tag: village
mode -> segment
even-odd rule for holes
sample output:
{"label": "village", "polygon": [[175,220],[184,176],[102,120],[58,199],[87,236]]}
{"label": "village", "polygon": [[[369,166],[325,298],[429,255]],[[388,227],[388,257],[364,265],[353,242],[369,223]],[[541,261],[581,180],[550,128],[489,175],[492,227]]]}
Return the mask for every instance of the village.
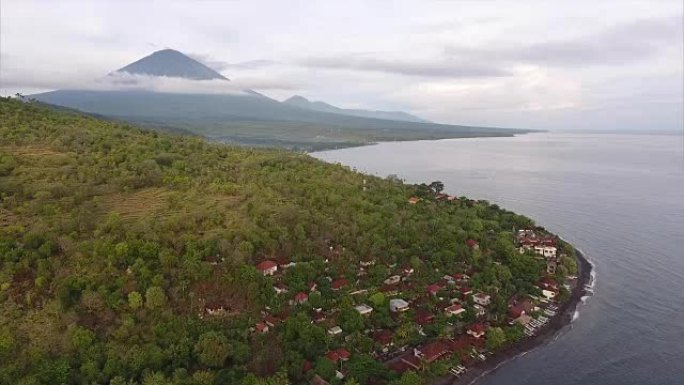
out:
{"label": "village", "polygon": [[[289,317],[303,313],[311,324],[324,329],[327,333],[325,358],[334,368],[334,376],[321,372],[313,360],[304,360],[301,373],[313,384],[341,383],[347,375],[346,363],[357,353],[366,354],[396,373],[434,371],[457,377],[467,372],[474,363],[485,360],[503,346],[535,335],[558,313],[560,293],[571,291],[577,277],[569,276],[561,283],[554,279],[560,259],[567,258],[557,238],[540,229],[517,229],[514,234],[517,254],[532,255],[542,268],[533,294],[503,298],[496,292],[487,292],[475,289],[470,278],[478,272],[466,263],[458,264],[448,271],[430,270],[417,276],[415,264],[382,264],[370,257],[360,260],[356,266],[347,266],[343,274],[332,275],[328,256],[317,262],[324,267],[312,276],[310,262],[293,262],[286,258],[265,259],[254,266],[257,271],[272,282],[272,289],[282,305],[277,308],[266,308],[251,329],[254,335],[280,333]],[[226,311],[221,305],[206,305],[204,315],[219,316]],[[477,239],[467,239],[464,244],[470,252],[481,254],[480,245]],[[330,245],[330,257],[341,252],[343,245]],[[436,199],[449,202],[459,199],[439,193]],[[409,205],[421,204],[421,198],[411,197]],[[506,307],[502,317],[501,305]]]}

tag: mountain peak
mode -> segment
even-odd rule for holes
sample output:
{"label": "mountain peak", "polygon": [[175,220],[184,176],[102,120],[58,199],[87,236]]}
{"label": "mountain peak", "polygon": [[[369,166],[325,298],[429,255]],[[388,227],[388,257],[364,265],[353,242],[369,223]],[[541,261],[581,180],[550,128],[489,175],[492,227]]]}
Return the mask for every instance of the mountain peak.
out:
{"label": "mountain peak", "polygon": [[210,80],[214,79],[229,80],[219,73],[196,60],[191,58],[179,51],[171,49],[164,49],[155,52],[116,71],[132,74],[155,76],[161,76],[181,78],[196,80]]}
{"label": "mountain peak", "polygon": [[288,104],[299,103],[310,103],[310,101],[306,98],[302,96],[298,95],[295,95],[285,100],[284,103],[290,103]]}

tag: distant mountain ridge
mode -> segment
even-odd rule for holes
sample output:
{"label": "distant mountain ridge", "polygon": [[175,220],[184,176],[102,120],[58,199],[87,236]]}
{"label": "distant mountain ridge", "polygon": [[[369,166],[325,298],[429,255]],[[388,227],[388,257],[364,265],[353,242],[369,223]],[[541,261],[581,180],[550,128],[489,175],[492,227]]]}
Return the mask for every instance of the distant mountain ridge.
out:
{"label": "distant mountain ridge", "polygon": [[126,73],[138,75],[174,77],[195,80],[212,80],[216,79],[229,81],[230,80],[216,71],[178,51],[171,49],[164,49],[153,53],[126,66],[115,71],[115,73]]}
{"label": "distant mountain ridge", "polygon": [[427,120],[405,112],[399,111],[386,111],[376,110],[354,109],[343,109],[321,101],[311,101],[300,95],[295,95],[282,102],[282,103],[297,107],[311,110],[325,112],[369,118],[420,123],[433,123]]}
{"label": "distant mountain ridge", "polygon": [[[253,90],[231,93],[158,92],[138,88],[111,90],[59,90],[32,95],[38,101],[101,116],[134,123],[160,130],[189,133],[220,141],[253,146],[266,146],[310,150],[355,146],[382,141],[441,139],[465,137],[509,136],[530,131],[436,124],[405,113],[396,112],[343,109],[321,102],[311,102],[300,96],[282,102],[272,99]],[[142,75],[159,78],[172,77],[193,80],[229,80],[224,76],[201,63],[175,50],[166,49],[149,55],[114,72]]]}

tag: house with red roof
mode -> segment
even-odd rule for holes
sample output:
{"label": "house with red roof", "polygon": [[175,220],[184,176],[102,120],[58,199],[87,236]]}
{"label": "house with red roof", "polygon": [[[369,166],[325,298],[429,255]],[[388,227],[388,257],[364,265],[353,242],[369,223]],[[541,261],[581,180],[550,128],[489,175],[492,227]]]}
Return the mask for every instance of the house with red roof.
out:
{"label": "house with red roof", "polygon": [[467,295],[469,295],[473,292],[471,288],[470,287],[466,285],[461,285],[458,290],[462,295],[464,299]]}
{"label": "house with red roof", "polygon": [[465,312],[466,310],[459,304],[452,304],[444,309],[446,315],[450,317],[453,316],[457,316]]}
{"label": "house with red roof", "polygon": [[283,320],[279,318],[272,315],[266,315],[264,319],[264,322],[270,327],[274,327],[279,324],[283,322]]}
{"label": "house with red roof", "polygon": [[509,316],[514,319],[515,319],[525,314],[526,314],[524,307],[520,304],[516,304],[509,309]]}
{"label": "house with red roof", "polygon": [[539,282],[538,287],[542,289],[542,293],[547,299],[551,299],[555,298],[558,293],[559,289],[558,288],[558,284],[552,279],[545,277]]}
{"label": "house with red roof", "polygon": [[335,363],[337,363],[341,361],[348,361],[351,355],[351,354],[347,349],[343,348],[338,348],[340,349],[333,350],[326,353],[326,358]]}
{"label": "house with red roof", "polygon": [[458,338],[445,341],[446,346],[449,351],[453,353],[458,352],[469,350],[472,348],[471,337],[466,335],[460,335]]}
{"label": "house with red roof", "polygon": [[539,283],[539,287],[543,289],[556,290],[558,290],[558,285],[556,281],[550,278],[546,277],[542,279],[541,279]]}
{"label": "house with red roof", "polygon": [[426,325],[431,324],[434,320],[434,315],[430,312],[426,310],[418,310],[416,313],[415,318],[415,322],[420,325]]}
{"label": "house with red roof", "polygon": [[411,204],[417,204],[421,199],[417,197],[413,196],[414,197],[409,198],[408,202]]}
{"label": "house with red roof", "polygon": [[277,295],[278,294],[288,293],[288,288],[284,283],[280,282],[279,282],[274,285],[274,289]]}
{"label": "house with red roof", "polygon": [[320,323],[326,320],[327,319],[326,315],[321,309],[314,311],[312,315],[312,321],[315,323]]}
{"label": "house with red roof", "polygon": [[211,265],[217,265],[218,263],[223,261],[223,260],[220,256],[216,254],[217,255],[208,255],[204,257],[204,261],[210,264]]}
{"label": "house with red roof", "polygon": [[393,371],[400,375],[409,370],[417,370],[418,368],[406,362],[404,358],[405,357],[410,360],[412,356],[416,360],[418,359],[409,353],[397,360],[391,361],[387,364],[388,368]]}
{"label": "house with red roof", "polygon": [[477,241],[473,239],[468,239],[466,242],[467,247],[473,250],[475,250],[479,249],[479,246]]}
{"label": "house with red roof", "polygon": [[430,343],[419,348],[414,348],[414,355],[419,358],[426,363],[431,363],[449,353],[446,345],[441,341],[435,341]]}
{"label": "house with red roof", "polygon": [[307,360],[304,360],[302,367],[302,372],[305,373],[306,373],[313,369],[313,363]]}
{"label": "house with red roof", "polygon": [[256,265],[257,270],[258,270],[265,276],[270,276],[274,275],[277,271],[278,270],[278,266],[275,261],[267,260]]}
{"label": "house with red roof", "polygon": [[307,286],[310,292],[313,292],[317,290],[317,283],[313,281],[309,281],[307,284]]}
{"label": "house with red roof", "polygon": [[426,287],[426,292],[434,296],[436,296],[438,292],[442,289],[441,285],[435,283]]}
{"label": "house with red roof", "polygon": [[532,313],[535,309],[535,305],[528,299],[524,300],[520,300],[514,299],[516,300],[509,301],[509,311],[508,313],[510,317],[514,319],[518,318],[523,315]]}
{"label": "house with red roof", "polygon": [[255,325],[255,331],[260,334],[263,334],[268,333],[269,329],[269,327],[266,323],[262,322],[260,322]]}
{"label": "house with red roof", "polygon": [[389,330],[382,329],[374,332],[372,337],[375,342],[383,348],[383,352],[387,351],[389,347],[393,345],[393,333]]}
{"label": "house with red roof", "polygon": [[331,289],[335,291],[341,290],[341,289],[346,287],[349,285],[349,281],[345,278],[341,278],[341,279],[334,280],[331,284]]}
{"label": "house with red roof", "polygon": [[278,256],[280,257],[276,257],[274,261],[276,262],[279,268],[279,269],[284,270],[290,267],[292,267],[296,265],[296,263],[295,262],[291,262],[288,257],[284,256]]}
{"label": "house with red roof", "polygon": [[384,295],[389,296],[393,296],[399,294],[398,286],[394,285],[388,285],[384,284],[380,287],[379,291],[383,293]]}
{"label": "house with red roof", "polygon": [[486,329],[485,325],[484,325],[480,323],[473,323],[467,327],[467,334],[475,338],[480,338],[484,336],[485,335]]}
{"label": "house with red roof", "polygon": [[307,294],[303,292],[299,292],[295,295],[294,299],[294,303],[298,304],[302,304],[307,302],[308,300],[308,294]]}
{"label": "house with red roof", "polygon": [[415,351],[413,352],[409,352],[404,355],[400,357],[400,361],[407,365],[409,370],[416,370],[416,371],[421,369],[421,363],[420,359],[417,355],[416,357]]}

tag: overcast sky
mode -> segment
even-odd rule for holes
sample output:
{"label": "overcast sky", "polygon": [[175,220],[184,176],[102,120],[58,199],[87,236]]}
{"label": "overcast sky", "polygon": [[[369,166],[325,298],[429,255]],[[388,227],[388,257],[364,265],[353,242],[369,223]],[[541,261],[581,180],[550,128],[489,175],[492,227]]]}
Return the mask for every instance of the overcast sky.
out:
{"label": "overcast sky", "polygon": [[401,109],[438,122],[492,126],[552,129],[634,129],[681,130],[684,123],[684,85],[683,0],[617,1],[310,1],[241,1],[151,2],[118,0],[104,1],[49,1],[1,0],[0,90],[3,94],[78,87],[164,47],[176,49],[197,58],[239,84],[280,100],[295,94],[349,108]]}

